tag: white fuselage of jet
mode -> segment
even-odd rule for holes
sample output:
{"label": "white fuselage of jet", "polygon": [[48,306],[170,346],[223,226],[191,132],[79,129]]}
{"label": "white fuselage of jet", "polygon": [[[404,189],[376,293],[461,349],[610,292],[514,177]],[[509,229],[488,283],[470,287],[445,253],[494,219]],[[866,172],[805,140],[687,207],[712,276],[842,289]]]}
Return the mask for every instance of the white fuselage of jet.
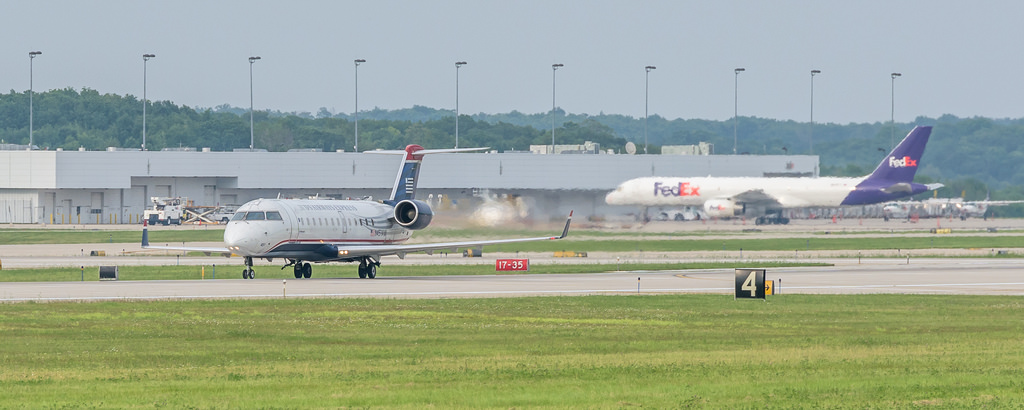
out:
{"label": "white fuselage of jet", "polygon": [[[747,177],[700,177],[694,178],[672,177],[644,177],[630,180],[621,184],[613,191],[606,195],[606,202],[611,205],[676,206],[702,206],[716,200],[725,201],[752,192],[759,192],[775,200],[779,208],[822,207],[832,207],[839,206],[864,178],[821,177],[817,178],[769,178]],[[758,202],[756,197],[746,202]]]}

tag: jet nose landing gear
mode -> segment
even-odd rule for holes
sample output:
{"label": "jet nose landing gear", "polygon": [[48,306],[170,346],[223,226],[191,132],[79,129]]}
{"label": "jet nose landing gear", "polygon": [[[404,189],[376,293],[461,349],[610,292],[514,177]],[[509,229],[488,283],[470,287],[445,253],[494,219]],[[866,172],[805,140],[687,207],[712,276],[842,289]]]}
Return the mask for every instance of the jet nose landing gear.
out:
{"label": "jet nose landing gear", "polygon": [[244,260],[246,267],[243,271],[242,276],[243,279],[255,279],[255,273],[252,267],[253,261],[251,257],[245,257]]}

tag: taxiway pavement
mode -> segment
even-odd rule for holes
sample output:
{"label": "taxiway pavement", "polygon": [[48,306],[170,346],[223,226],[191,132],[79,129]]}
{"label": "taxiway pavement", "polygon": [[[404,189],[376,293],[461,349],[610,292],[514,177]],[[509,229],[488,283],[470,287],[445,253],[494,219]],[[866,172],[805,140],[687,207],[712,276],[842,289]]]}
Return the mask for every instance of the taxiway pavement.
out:
{"label": "taxiway pavement", "polygon": [[[59,282],[34,282],[0,283],[0,302],[35,301],[80,301],[178,299],[288,298],[337,298],[346,297],[369,298],[460,298],[617,294],[732,294],[734,290],[734,271],[730,269],[711,270],[649,271],[610,272],[583,274],[547,274],[458,276],[353,278],[273,279],[244,280],[240,279],[153,281]],[[908,261],[904,259],[873,259],[858,263],[856,259],[837,259],[834,266],[768,269],[767,279],[775,281],[778,294],[853,294],[876,293],[923,294],[1024,295],[1024,259],[993,259],[951,258],[947,259],[919,259]],[[745,264],[736,267],[757,267]]]}

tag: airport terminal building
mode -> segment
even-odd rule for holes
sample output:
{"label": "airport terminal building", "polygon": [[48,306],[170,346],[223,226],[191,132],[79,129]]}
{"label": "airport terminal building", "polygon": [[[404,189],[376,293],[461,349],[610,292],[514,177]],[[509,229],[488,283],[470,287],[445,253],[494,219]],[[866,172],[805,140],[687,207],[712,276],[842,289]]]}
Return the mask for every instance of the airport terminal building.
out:
{"label": "airport terminal building", "polygon": [[[124,151],[111,149],[106,151],[35,151],[22,150],[0,151],[0,188],[0,223],[86,224],[91,223],[140,223],[144,209],[152,206],[151,197],[182,197],[198,205],[237,205],[260,197],[305,198],[315,196],[337,198],[387,198],[394,184],[401,159],[399,155],[341,152],[296,152]],[[513,196],[530,199],[532,218],[562,217],[573,209],[581,217],[623,215],[638,212],[632,208],[605,205],[603,196],[625,180],[645,176],[818,176],[818,157],[802,155],[764,156],[738,155],[648,155],[499,153],[430,154],[423,160],[417,198],[446,201],[450,204],[470,204],[484,195]]]}

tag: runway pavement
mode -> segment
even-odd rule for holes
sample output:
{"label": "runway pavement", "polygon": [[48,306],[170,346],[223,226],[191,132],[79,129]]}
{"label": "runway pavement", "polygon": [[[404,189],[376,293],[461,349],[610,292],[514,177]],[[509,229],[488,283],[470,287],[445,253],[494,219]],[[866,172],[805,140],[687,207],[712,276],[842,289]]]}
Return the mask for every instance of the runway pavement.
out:
{"label": "runway pavement", "polygon": [[[403,277],[379,277],[375,279],[341,278],[299,279],[283,281],[279,279],[220,279],[216,280],[0,283],[0,302],[35,301],[93,301],[116,300],[179,299],[354,297],[375,298],[460,298],[617,294],[692,294],[703,293],[732,295],[734,287],[734,271],[723,270],[666,271],[639,271],[584,274]],[[858,264],[856,259],[834,260],[836,266],[768,269],[767,279],[776,281],[777,297],[788,294],[852,294],[875,293],[928,294],[1024,295],[1024,259],[955,259],[920,259],[908,261],[904,259],[870,259]]]}

